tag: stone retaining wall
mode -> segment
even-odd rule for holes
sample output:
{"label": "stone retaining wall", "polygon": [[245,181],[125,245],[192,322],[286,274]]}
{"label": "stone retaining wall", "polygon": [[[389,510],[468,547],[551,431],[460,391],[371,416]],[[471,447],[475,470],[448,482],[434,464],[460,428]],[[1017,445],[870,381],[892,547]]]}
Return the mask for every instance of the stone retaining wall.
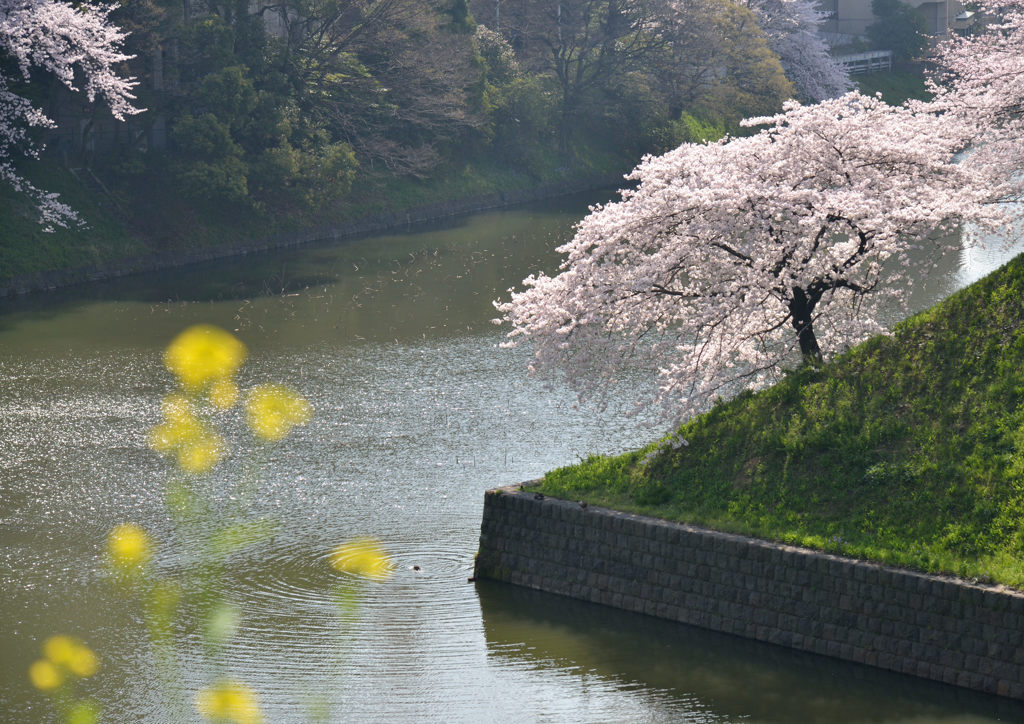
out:
{"label": "stone retaining wall", "polygon": [[486,493],[476,575],[746,637],[1017,699],[1024,699],[1024,594],[1007,589],[906,571],[808,550],[540,496],[514,485]]}

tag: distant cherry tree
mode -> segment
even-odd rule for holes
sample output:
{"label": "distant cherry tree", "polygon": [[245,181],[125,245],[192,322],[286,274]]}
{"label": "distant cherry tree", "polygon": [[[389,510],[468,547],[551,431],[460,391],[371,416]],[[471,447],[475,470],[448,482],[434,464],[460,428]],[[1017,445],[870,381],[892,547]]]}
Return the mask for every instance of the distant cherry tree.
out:
{"label": "distant cherry tree", "polygon": [[[984,165],[956,163],[961,131],[931,110],[888,106],[879,99],[853,93],[808,107],[791,101],[780,115],[748,121],[767,126],[755,135],[704,145],[687,144],[662,156],[646,158],[630,177],[638,186],[622,193],[622,201],[595,208],[578,226],[574,239],[559,249],[566,256],[557,275],[536,274],[523,281],[526,288],[495,304],[511,327],[506,344],[533,347],[532,369],[541,375],[563,375],[583,400],[606,390],[639,363],[654,367],[647,390],[637,390],[638,405],[662,404],[670,416],[679,420],[740,389],[762,387],[803,363],[816,364],[883,330],[886,311],[905,307],[910,284],[925,272],[913,258],[927,265],[958,242],[944,232],[965,221],[998,224],[1001,208],[990,203],[996,184]],[[914,245],[926,247],[924,254],[910,255]]]}
{"label": "distant cherry tree", "polygon": [[1007,176],[1016,173],[1019,181],[1024,162],[1024,0],[983,0],[978,5],[979,28],[970,36],[954,35],[938,46],[933,58],[936,68],[930,81],[935,97],[929,105],[960,127],[965,148],[971,147],[965,162],[981,165],[1002,166]]}
{"label": "distant cherry tree", "polygon": [[53,127],[53,121],[15,89],[18,82],[30,82],[32,70],[50,73],[68,89],[84,92],[89,101],[103,100],[118,120],[139,111],[132,105],[134,82],[117,74],[117,66],[130,58],[121,51],[124,35],[108,18],[114,6],[75,4],[53,0],[0,0],[0,89],[0,179],[33,199],[38,206],[41,222],[48,228],[66,225],[77,218],[73,210],[58,200],[57,195],[37,188],[18,173],[12,160],[16,153],[37,157],[40,149],[30,135],[30,129]]}
{"label": "distant cherry tree", "polygon": [[853,89],[853,84],[845,67],[833,58],[819,31],[824,15],[813,0],[747,0],[746,4],[754,12],[767,38],[770,48],[777,54],[789,80],[793,83],[801,100],[814,102],[839,96]]}

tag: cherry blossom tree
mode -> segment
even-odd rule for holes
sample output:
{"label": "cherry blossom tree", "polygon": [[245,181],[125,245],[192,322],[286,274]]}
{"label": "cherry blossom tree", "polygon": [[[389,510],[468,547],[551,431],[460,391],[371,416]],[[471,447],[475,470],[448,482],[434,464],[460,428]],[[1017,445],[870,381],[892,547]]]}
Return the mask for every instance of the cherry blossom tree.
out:
{"label": "cherry blossom tree", "polygon": [[16,152],[38,158],[39,148],[30,134],[30,129],[53,127],[53,121],[16,90],[17,82],[30,82],[33,69],[49,73],[71,91],[83,90],[90,103],[100,98],[118,120],[140,111],[132,105],[134,81],[117,75],[117,66],[130,58],[121,51],[124,34],[107,18],[114,6],[74,4],[57,0],[0,0],[0,56],[18,69],[13,76],[6,73],[7,63],[0,67],[0,179],[34,199],[45,227],[64,226],[77,218],[73,210],[58,200],[57,195],[37,188],[17,172],[12,157]]}
{"label": "cherry blossom tree", "polygon": [[930,107],[945,114],[948,122],[960,127],[964,146],[972,149],[966,161],[970,163],[1002,166],[1006,174],[1018,173],[1024,165],[1024,0],[983,0],[978,5],[981,18],[981,29],[970,36],[953,36],[937,48],[934,59],[937,69],[931,77],[931,89],[935,95]]}
{"label": "cherry blossom tree", "polygon": [[893,106],[855,92],[809,107],[790,101],[780,115],[748,121],[767,126],[755,135],[704,145],[687,144],[660,157],[647,157],[630,177],[639,186],[623,192],[621,201],[596,208],[579,224],[574,238],[559,249],[566,256],[557,275],[534,274],[524,281],[525,289],[495,305],[512,326],[506,345],[533,345],[532,370],[545,376],[563,373],[582,399],[602,393],[635,364],[653,361],[651,385],[636,398],[641,407],[657,402],[678,420],[743,387],[761,387],[804,362],[818,363],[883,330],[884,311],[905,304],[910,283],[921,273],[908,253],[912,245],[926,244],[933,257],[958,243],[943,232],[967,220],[998,224],[1002,208],[988,203],[1002,188],[983,166],[956,163],[960,131],[929,110]]}
{"label": "cherry blossom tree", "polygon": [[789,80],[794,84],[800,98],[805,101],[815,102],[841,95],[852,89],[853,85],[845,68],[832,57],[818,30],[825,17],[813,0],[747,0],[746,4],[755,13],[773,51],[777,54]]}

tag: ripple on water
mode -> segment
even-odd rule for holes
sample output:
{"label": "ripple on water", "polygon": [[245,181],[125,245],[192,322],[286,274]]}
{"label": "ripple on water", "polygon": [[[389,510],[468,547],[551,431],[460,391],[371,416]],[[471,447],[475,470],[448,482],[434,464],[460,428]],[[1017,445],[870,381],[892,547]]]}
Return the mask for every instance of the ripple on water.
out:
{"label": "ripple on water", "polygon": [[[238,607],[241,615],[238,634],[227,647],[225,660],[245,663],[244,678],[269,702],[281,721],[302,721],[306,697],[327,696],[335,711],[345,710],[346,720],[373,721],[380,713],[381,696],[387,701],[391,721],[423,721],[423,705],[466,707],[464,698],[476,695],[458,683],[468,669],[483,663],[480,641],[482,635],[479,607],[469,580],[473,563],[464,539],[424,538],[392,536],[386,542],[393,569],[387,579],[375,581],[336,571],[330,566],[330,549],[311,544],[308,538],[278,539],[231,558],[225,572],[215,583],[217,594]],[[203,670],[207,665],[201,639],[190,631],[181,652],[186,669]]]}
{"label": "ripple on water", "polygon": [[314,549],[306,541],[276,542],[269,546],[261,546],[250,556],[239,556],[234,559],[220,584],[223,595],[254,615],[275,612],[293,613],[299,610],[314,612],[336,608],[339,596],[347,590],[357,591],[361,609],[386,617],[398,610],[416,609],[418,616],[429,616],[438,611],[452,612],[467,598],[465,588],[472,573],[472,563],[464,541],[456,539],[449,543],[392,537],[385,542],[391,565],[390,575],[382,581],[367,580],[355,575],[334,570],[330,563],[331,549]]}

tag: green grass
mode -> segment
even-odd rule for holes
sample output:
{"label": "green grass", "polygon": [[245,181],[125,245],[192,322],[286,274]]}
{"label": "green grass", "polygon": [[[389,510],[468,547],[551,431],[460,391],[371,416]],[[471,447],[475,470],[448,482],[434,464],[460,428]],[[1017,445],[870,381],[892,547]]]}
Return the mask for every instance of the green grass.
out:
{"label": "green grass", "polygon": [[36,272],[84,267],[146,252],[147,246],[128,233],[112,212],[108,200],[98,198],[69,173],[50,161],[25,163],[21,170],[37,187],[61,194],[61,200],[75,208],[86,226],[63,229],[58,227],[51,234],[43,231],[35,205],[25,196],[17,193],[7,184],[0,184],[0,280]]}
{"label": "green grass", "polygon": [[1024,587],[1024,261],[1020,258],[937,306],[898,325],[892,336],[876,337],[820,369],[799,369],[775,387],[756,394],[745,393],[684,424],[678,432],[689,444],[675,449],[664,442],[618,457],[592,457],[579,465],[551,471],[539,488],[550,495],[796,544],[901,566]]}
{"label": "green grass", "polygon": [[862,94],[869,95],[881,93],[883,101],[891,105],[898,105],[909,99],[927,100],[931,98],[927,90],[923,73],[916,70],[895,70],[891,71],[852,76],[858,88]]}

